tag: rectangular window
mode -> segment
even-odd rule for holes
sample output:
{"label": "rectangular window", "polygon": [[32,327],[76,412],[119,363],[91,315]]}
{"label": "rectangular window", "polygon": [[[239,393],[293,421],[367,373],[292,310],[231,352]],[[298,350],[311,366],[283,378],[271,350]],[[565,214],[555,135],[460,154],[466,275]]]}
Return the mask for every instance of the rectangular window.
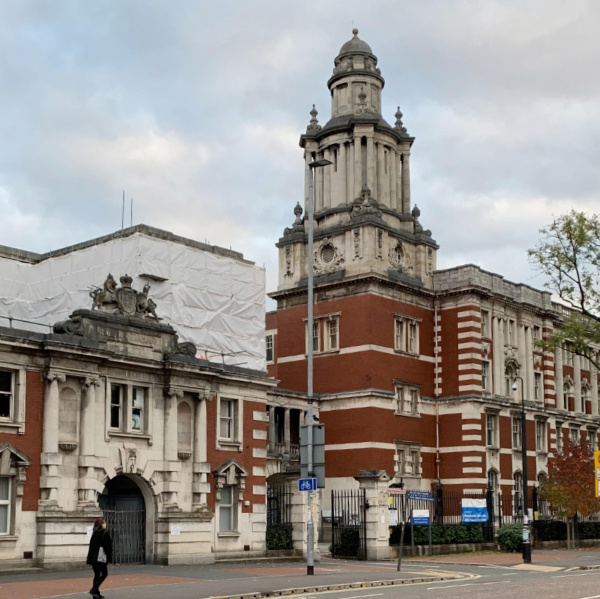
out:
{"label": "rectangular window", "polygon": [[396,319],[395,324],[395,349],[401,351],[406,351],[405,332],[405,321],[401,319]]}
{"label": "rectangular window", "polygon": [[407,442],[398,442],[396,445],[396,474],[402,476],[421,476],[421,471],[420,444]]}
{"label": "rectangular window", "polygon": [[563,447],[562,427],[562,423],[558,422],[556,422],[556,453],[562,453]]}
{"label": "rectangular window", "polygon": [[512,417],[512,445],[513,449],[521,449],[521,417]]}
{"label": "rectangular window", "polygon": [[234,488],[230,485],[224,485],[221,490],[221,496],[219,506],[219,531],[235,531],[234,502]]}
{"label": "rectangular window", "polygon": [[312,343],[313,345],[313,352],[320,352],[320,323],[321,322],[317,321],[313,323]]}
{"label": "rectangular window", "polygon": [[0,418],[5,419],[12,419],[13,415],[13,397],[14,373],[9,371],[0,370]]}
{"label": "rectangular window", "polygon": [[120,429],[122,424],[122,410],[124,398],[124,386],[116,384],[111,384],[111,394],[110,417],[110,427],[114,429]]}
{"label": "rectangular window", "polygon": [[408,353],[418,353],[417,344],[417,338],[418,332],[417,323],[411,322],[408,326]]}
{"label": "rectangular window", "polygon": [[229,399],[220,399],[220,430],[219,435],[221,439],[228,440],[235,440],[235,400]]}
{"label": "rectangular window", "polygon": [[338,318],[333,318],[327,321],[328,345],[328,350],[338,350]]}
{"label": "rectangular window", "polygon": [[397,386],[396,389],[397,412],[405,414],[417,415],[419,412],[419,389],[402,386]]}
{"label": "rectangular window", "polygon": [[533,340],[536,341],[540,340],[541,338],[541,328],[538,326],[534,326],[533,329]]}
{"label": "rectangular window", "polygon": [[536,401],[540,401],[543,397],[542,382],[542,374],[538,372],[534,372],[534,397]]}
{"label": "rectangular window", "polygon": [[515,326],[514,320],[508,320],[508,344],[513,345],[514,345],[514,324]]}
{"label": "rectangular window", "polygon": [[497,420],[498,418],[496,414],[486,414],[486,443],[488,447],[497,447]]}
{"label": "rectangular window", "polygon": [[588,430],[588,449],[591,455],[592,454],[597,450],[597,445],[596,441],[597,437],[597,431],[595,430]]}
{"label": "rectangular window", "polygon": [[490,365],[489,361],[482,361],[482,391],[490,391],[490,368],[489,370]]}
{"label": "rectangular window", "polygon": [[400,315],[395,315],[395,338],[394,340],[395,350],[415,354],[419,354],[419,321],[412,318]]}
{"label": "rectangular window", "polygon": [[269,362],[273,362],[273,335],[267,335],[265,339],[266,349],[266,361]]}
{"label": "rectangular window", "polygon": [[135,387],[133,389],[132,409],[131,416],[131,427],[133,431],[142,432],[144,429],[144,414],[145,392],[145,388]]}
{"label": "rectangular window", "polygon": [[10,478],[6,476],[2,476],[0,479],[0,535],[5,535],[9,533],[10,527]]}
{"label": "rectangular window", "polygon": [[488,338],[490,337],[489,330],[489,312],[485,310],[481,310],[481,336],[484,337]]}
{"label": "rectangular window", "polygon": [[571,444],[578,444],[579,442],[579,429],[574,427],[570,427],[572,428],[569,428],[569,439]]}
{"label": "rectangular window", "polygon": [[546,423],[540,420],[536,420],[536,448],[538,452],[546,452]]}

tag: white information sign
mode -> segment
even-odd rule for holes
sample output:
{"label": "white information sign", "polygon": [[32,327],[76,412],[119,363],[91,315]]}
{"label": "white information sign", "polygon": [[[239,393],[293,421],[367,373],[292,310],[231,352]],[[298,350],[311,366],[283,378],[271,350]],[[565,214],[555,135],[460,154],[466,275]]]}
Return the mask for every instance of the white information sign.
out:
{"label": "white information sign", "polygon": [[170,534],[174,536],[179,536],[181,532],[181,528],[179,526],[175,525],[171,525],[170,530]]}

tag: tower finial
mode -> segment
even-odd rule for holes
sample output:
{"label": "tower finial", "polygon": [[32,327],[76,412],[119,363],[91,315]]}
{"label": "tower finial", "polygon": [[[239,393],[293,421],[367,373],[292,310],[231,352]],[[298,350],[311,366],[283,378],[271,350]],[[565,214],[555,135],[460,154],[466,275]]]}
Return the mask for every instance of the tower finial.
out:
{"label": "tower finial", "polygon": [[399,105],[397,111],[395,114],[396,120],[395,124],[394,129],[404,136],[408,136],[407,129],[403,125],[402,118],[403,114],[400,110],[400,109]]}
{"label": "tower finial", "polygon": [[352,32],[354,36],[357,36],[359,32],[359,30],[357,28],[353,28]]}
{"label": "tower finial", "polygon": [[320,130],[321,128],[322,127],[318,124],[318,120],[317,118],[318,112],[316,109],[314,103],[311,112],[310,110],[311,119],[309,125],[307,126],[307,130]]}

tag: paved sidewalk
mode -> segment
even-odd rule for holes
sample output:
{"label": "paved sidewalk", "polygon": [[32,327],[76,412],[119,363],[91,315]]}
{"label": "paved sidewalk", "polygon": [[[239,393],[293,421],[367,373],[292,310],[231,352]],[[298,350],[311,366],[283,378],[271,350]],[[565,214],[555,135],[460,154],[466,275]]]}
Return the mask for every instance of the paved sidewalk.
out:
{"label": "paved sidewalk", "polygon": [[[481,552],[427,556],[411,558],[404,557],[403,561],[409,569],[411,564],[419,563],[424,565],[426,564],[479,565],[506,567],[524,566],[521,553],[507,553],[487,551]],[[550,550],[532,550],[531,565],[552,566],[567,569],[571,568],[600,566],[600,547],[569,550],[564,549]]]}
{"label": "paved sidewalk", "polygon": [[[461,578],[465,575],[437,570],[433,571],[415,563],[412,568],[404,564],[402,573],[397,572],[394,564],[324,560],[315,566],[315,575],[306,576],[306,565],[297,563],[255,564],[218,564],[202,566],[109,566],[109,577],[102,587],[102,593],[109,599],[162,599],[167,596],[171,599],[199,599],[213,597],[270,597],[343,588],[361,588],[397,584],[430,583]],[[8,599],[38,599],[52,597],[56,599],[90,599],[91,572],[78,570],[71,572],[45,572],[9,575],[0,578],[0,597]]]}

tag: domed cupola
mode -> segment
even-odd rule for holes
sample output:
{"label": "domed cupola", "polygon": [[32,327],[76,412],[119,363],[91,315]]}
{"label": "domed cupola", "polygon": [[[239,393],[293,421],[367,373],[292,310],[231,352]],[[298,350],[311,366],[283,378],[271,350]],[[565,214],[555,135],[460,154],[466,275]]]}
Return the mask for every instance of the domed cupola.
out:
{"label": "domed cupola", "polygon": [[332,118],[349,114],[360,114],[371,113],[377,115],[381,115],[381,93],[385,82],[377,65],[377,57],[373,54],[369,45],[358,37],[358,30],[354,29],[352,38],[343,45],[334,61],[333,74],[328,83],[332,98]]}

